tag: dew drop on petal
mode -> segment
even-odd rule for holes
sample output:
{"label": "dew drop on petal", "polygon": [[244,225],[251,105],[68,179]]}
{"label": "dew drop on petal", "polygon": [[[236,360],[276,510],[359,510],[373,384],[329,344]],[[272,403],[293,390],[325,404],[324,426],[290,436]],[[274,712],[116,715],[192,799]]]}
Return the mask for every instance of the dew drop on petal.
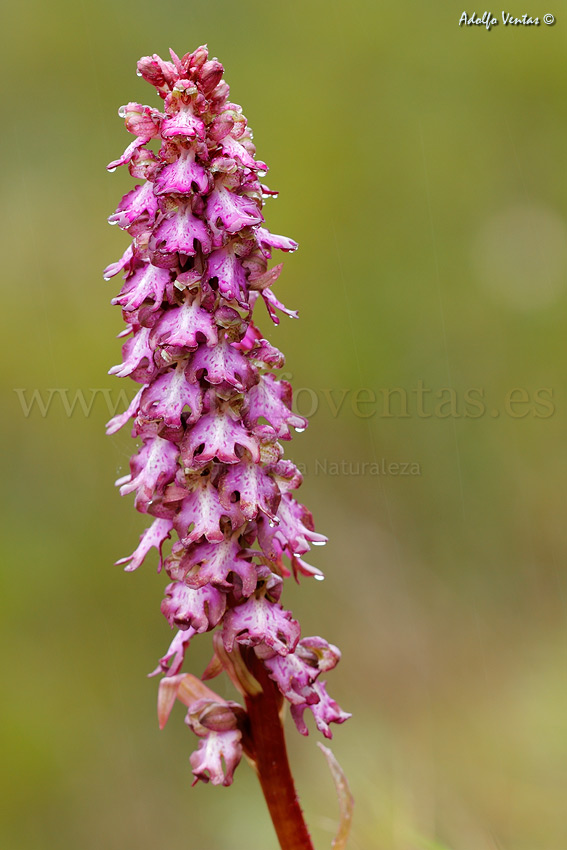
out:
{"label": "dew drop on petal", "polygon": [[118,113],[119,117],[124,118],[125,118],[126,114],[126,107],[127,106],[123,105],[118,109]]}
{"label": "dew drop on petal", "polygon": [[138,68],[136,71],[136,75],[139,77],[142,77],[142,73]]}
{"label": "dew drop on petal", "polygon": [[301,433],[305,431],[306,429],[303,427],[296,427],[295,430],[297,433]]}
{"label": "dew drop on petal", "polygon": [[114,168],[109,168],[106,170],[110,173],[112,173],[116,171],[116,167],[112,167]]}
{"label": "dew drop on petal", "polygon": [[315,574],[314,576],[315,580],[319,581],[323,581],[325,578],[325,576],[323,575]]}

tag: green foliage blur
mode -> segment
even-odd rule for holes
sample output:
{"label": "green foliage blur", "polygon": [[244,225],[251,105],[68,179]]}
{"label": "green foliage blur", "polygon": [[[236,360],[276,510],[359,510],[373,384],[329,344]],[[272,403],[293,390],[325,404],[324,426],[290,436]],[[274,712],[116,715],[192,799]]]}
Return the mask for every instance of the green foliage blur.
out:
{"label": "green foliage blur", "polygon": [[[567,194],[566,2],[508,11],[556,14],[556,26],[458,26],[463,9],[455,3],[288,0],[285,4],[130,0],[32,0],[4,8],[2,44],[2,463],[4,532],[1,606],[4,694],[0,727],[3,769],[0,847],[14,850],[275,850],[276,843],[254,773],[243,763],[230,790],[191,785],[189,755],[196,743],[179,707],[161,734],[155,716],[157,681],[146,678],[172,634],[158,609],[166,579],[155,574],[155,557],[131,576],[112,563],[133,550],[145,522],[112,486],[127,470],[132,447],[128,432],[106,439],[103,426],[121,389],[132,397],[134,383],[106,375],[120,356],[121,313],[109,304],[119,282],[102,282],[102,269],[124,251],[128,237],[104,222],[133,182],[125,170],[104,171],[130,141],[116,110],[131,99],[159,106],[154,90],[135,75],[135,61],[146,53],[188,52],[204,42],[223,63],[234,100],[242,104],[279,199],[266,202],[267,226],[300,241],[275,291],[301,318],[276,327],[260,312],[260,326],[285,353],[300,412],[311,414],[310,428],[285,448],[306,473],[301,495],[331,542],[312,556],[327,581],[287,585],[283,596],[308,634],[321,634],[343,649],[343,661],[329,677],[329,691],[354,718],[336,730],[331,747],[348,775],[357,802],[350,850],[564,850],[567,845],[566,436]],[[288,739],[294,774],[317,848],[331,845],[339,806],[314,730],[303,740],[289,724]],[[210,656],[206,637],[190,653],[191,670],[200,674]],[[45,398],[55,389],[49,410],[25,409],[35,389]],[[67,407],[77,390],[92,408]]]}

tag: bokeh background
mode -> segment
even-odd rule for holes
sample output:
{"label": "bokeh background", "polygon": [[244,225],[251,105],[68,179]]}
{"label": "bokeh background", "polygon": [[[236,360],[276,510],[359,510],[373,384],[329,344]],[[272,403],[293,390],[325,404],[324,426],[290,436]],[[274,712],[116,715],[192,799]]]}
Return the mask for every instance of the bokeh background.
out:
{"label": "bokeh background", "polygon": [[[462,7],[453,2],[287,0],[286,4],[130,0],[32,0],[3,9],[2,82],[2,493],[3,553],[1,616],[3,647],[1,846],[9,850],[275,850],[276,843],[254,775],[243,763],[232,788],[192,787],[188,757],[195,743],[179,708],[162,734],[155,721],[156,681],[145,678],[171,639],[159,606],[165,581],[150,562],[131,576],[112,563],[132,550],[145,522],[113,488],[132,450],[128,433],[105,439],[103,426],[122,389],[131,397],[135,385],[106,375],[119,358],[121,315],[108,304],[117,282],[103,283],[101,269],[120,255],[129,240],[104,222],[133,182],[126,171],[108,175],[104,168],[130,141],[116,110],[129,99],[159,105],[153,90],[134,74],[138,56],[173,48],[181,54],[205,42],[224,64],[234,100],[242,103],[280,199],[267,202],[267,225],[300,241],[299,253],[288,257],[276,293],[302,317],[273,328],[264,314],[259,325],[285,353],[300,411],[311,414],[310,428],[285,448],[306,473],[301,495],[331,542],[312,559],[327,574],[325,583],[288,584],[284,597],[309,634],[323,634],[343,649],[343,662],[329,678],[331,693],[355,717],[336,731],[332,747],[347,773],[357,802],[350,848],[360,850],[564,850],[567,845],[566,435],[567,199],[567,8],[564,0],[509,11],[556,15],[556,26],[458,27]],[[288,738],[296,781],[318,849],[330,846],[337,817],[335,791],[313,732],[303,740],[290,725]],[[209,659],[205,638],[192,644],[191,666],[198,673]],[[44,403],[54,389],[49,408],[27,407],[36,389]]]}

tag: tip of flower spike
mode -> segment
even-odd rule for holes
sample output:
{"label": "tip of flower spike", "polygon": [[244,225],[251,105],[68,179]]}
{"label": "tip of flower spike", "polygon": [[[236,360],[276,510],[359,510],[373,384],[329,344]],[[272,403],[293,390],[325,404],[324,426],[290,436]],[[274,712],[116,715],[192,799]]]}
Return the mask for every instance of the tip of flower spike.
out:
{"label": "tip of flower spike", "polygon": [[173,49],[170,46],[169,53],[171,58],[178,72],[181,74],[183,73],[183,67],[180,59]]}

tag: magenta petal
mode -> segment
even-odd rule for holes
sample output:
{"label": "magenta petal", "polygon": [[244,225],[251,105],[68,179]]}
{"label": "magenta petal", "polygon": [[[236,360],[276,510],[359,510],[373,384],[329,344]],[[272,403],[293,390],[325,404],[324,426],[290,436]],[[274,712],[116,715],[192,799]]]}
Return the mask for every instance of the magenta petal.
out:
{"label": "magenta petal", "polygon": [[253,428],[261,418],[265,418],[273,428],[278,438],[289,439],[290,435],[289,425],[299,429],[304,429],[307,425],[307,419],[292,412],[291,408],[292,400],[292,392],[291,385],[285,381],[279,381],[272,375],[268,374],[261,377],[258,383],[249,390],[247,396],[247,411],[244,418],[248,427]]}
{"label": "magenta petal", "polygon": [[258,599],[252,597],[237,607],[230,609],[225,616],[223,630],[223,642],[228,653],[233,650],[235,642],[243,645],[254,646],[264,643],[279,654],[286,655],[294,650],[300,635],[300,627],[298,622],[293,619],[291,613],[285,610],[278,604],[271,602],[264,595]]}
{"label": "magenta petal", "polygon": [[270,658],[264,660],[264,664],[268,670],[271,678],[275,681],[284,697],[293,705],[304,705],[317,702],[319,698],[311,686],[319,671],[314,670],[303,663],[296,653],[291,653],[286,656],[282,656],[277,654]]}
{"label": "magenta petal", "polygon": [[162,493],[166,485],[174,479],[177,469],[178,449],[176,445],[166,440],[156,436],[145,441],[143,446],[138,453],[130,460],[131,474],[120,488],[120,494],[125,495],[137,490],[136,507],[144,513],[155,495]]}
{"label": "magenta petal", "polygon": [[340,653],[337,648],[318,636],[301,639],[297,645],[295,651],[285,656],[275,655],[263,661],[272,679],[277,683],[283,695],[294,705],[306,704],[311,705],[320,701],[320,694],[312,686],[322,671],[328,671],[334,668],[340,659]]}
{"label": "magenta petal", "polygon": [[230,158],[237,160],[242,166],[258,171],[267,171],[267,167],[265,163],[260,161],[256,161],[250,153],[246,149],[243,144],[232,137],[232,135],[225,135],[220,143],[223,150],[224,155]]}
{"label": "magenta petal", "polygon": [[198,750],[190,756],[190,760],[195,781],[200,780],[206,783],[210,780],[213,785],[221,785],[228,786],[232,784],[234,771],[242,758],[241,732],[237,729],[221,732],[209,731],[207,735],[201,739]]}
{"label": "magenta petal", "polygon": [[209,188],[209,178],[204,167],[195,162],[195,149],[182,148],[178,157],[174,162],[166,164],[159,169],[155,182],[155,195],[170,193],[182,195],[188,195],[194,193],[194,186],[199,193],[205,194]]}
{"label": "magenta petal", "polygon": [[166,596],[161,605],[161,610],[171,626],[185,630],[191,628],[198,633],[202,633],[215,627],[223,616],[226,606],[226,595],[211,585],[206,585],[199,588],[191,588],[180,582],[173,582],[166,587],[165,592]]}
{"label": "magenta petal", "polygon": [[219,291],[226,299],[230,300],[242,298],[245,292],[246,282],[246,274],[241,262],[236,254],[232,242],[214,251],[208,258],[207,265],[207,275],[208,279],[217,278]]}
{"label": "magenta petal", "polygon": [[107,266],[103,273],[104,279],[107,280],[114,276],[131,264],[133,259],[133,247],[131,244],[126,250],[120,260]]}
{"label": "magenta petal", "polygon": [[279,318],[275,310],[276,308],[292,318],[298,318],[298,312],[287,308],[278,300],[270,288],[267,287],[262,290],[262,296],[265,302],[269,315],[275,324],[279,324]]}
{"label": "magenta petal", "polygon": [[219,493],[222,504],[229,508],[238,498],[238,505],[245,518],[249,520],[255,518],[259,510],[271,518],[275,517],[280,500],[280,491],[273,479],[259,464],[244,459],[226,470],[219,482]]}
{"label": "magenta petal", "polygon": [[291,551],[296,554],[304,554],[310,550],[310,544],[321,545],[327,542],[327,537],[314,531],[312,515],[307,509],[288,494],[282,496],[278,512],[279,524],[275,532],[281,541],[288,545]]}
{"label": "magenta petal", "polygon": [[258,243],[268,260],[271,256],[271,248],[274,248],[290,252],[297,250],[298,244],[290,238],[273,234],[265,228],[259,227],[256,231]]}
{"label": "magenta petal", "polygon": [[313,689],[319,698],[318,702],[311,704],[292,704],[291,709],[291,714],[297,727],[299,732],[304,735],[308,735],[308,730],[304,720],[303,715],[305,708],[309,708],[313,714],[317,728],[327,738],[332,738],[332,732],[329,726],[331,722],[340,724],[350,718],[351,714],[344,712],[336,702],[330,698],[326,691],[324,682],[318,682],[313,685]]}
{"label": "magenta petal", "polygon": [[169,538],[173,525],[172,521],[167,519],[156,519],[149,528],[144,531],[140,538],[140,542],[134,553],[117,561],[116,565],[126,564],[125,571],[132,571],[138,568],[143,562],[151,547],[158,549],[160,556],[158,572],[161,568],[162,560],[161,552],[164,541]]}
{"label": "magenta petal", "polygon": [[210,95],[221,80],[224,72],[224,69],[221,63],[215,58],[204,63],[200,70],[199,77],[199,87],[205,95]]}
{"label": "magenta petal", "polygon": [[161,134],[163,139],[168,139],[176,137],[180,137],[190,139],[198,138],[203,140],[205,133],[205,128],[203,122],[199,117],[195,115],[191,106],[186,104],[181,104],[179,110],[172,115],[166,116],[162,124]]}
{"label": "magenta petal", "polygon": [[127,147],[122,156],[118,159],[109,163],[106,167],[108,171],[114,171],[119,166],[129,163],[132,159],[137,149],[146,144],[148,140],[142,137],[140,137],[131,142]]}
{"label": "magenta petal", "polygon": [[143,265],[139,266],[133,274],[126,279],[119,296],[113,299],[111,303],[120,305],[125,311],[132,311],[138,309],[146,299],[152,299],[154,304],[152,309],[157,310],[162,304],[167,286],[171,279],[170,271],[157,267],[146,261]]}
{"label": "magenta petal", "polygon": [[115,433],[123,427],[129,419],[135,415],[137,411],[143,391],[147,387],[144,385],[137,393],[128,407],[124,412],[113,417],[106,425],[106,434],[111,435]]}
{"label": "magenta petal", "polygon": [[165,655],[159,660],[158,667],[149,675],[153,676],[163,672],[166,676],[175,676],[182,667],[186,651],[192,638],[197,633],[191,628],[184,630],[180,630],[172,641]]}
{"label": "magenta petal", "polygon": [[177,366],[159,377],[145,390],[140,403],[140,422],[161,420],[170,428],[180,427],[182,411],[188,406],[187,422],[195,422],[198,418],[202,408],[202,390],[198,383],[192,382],[187,379],[185,371],[185,362],[181,361]]}
{"label": "magenta petal", "polygon": [[252,435],[226,411],[209,414],[202,417],[197,423],[187,430],[181,445],[181,455],[186,468],[197,468],[205,465],[215,458],[224,463],[237,463],[240,458],[236,451],[237,447],[245,448],[249,451],[254,461],[259,463],[260,457],[259,446],[256,438]]}
{"label": "magenta petal", "polygon": [[135,102],[131,102],[120,108],[119,113],[123,118],[127,130],[131,133],[147,141],[159,135],[161,121],[163,118],[163,114],[153,108]]}
{"label": "magenta petal", "polygon": [[124,195],[115,213],[108,218],[109,224],[118,224],[121,228],[126,229],[135,221],[143,215],[147,216],[148,219],[154,220],[157,210],[157,201],[153,191],[153,185],[149,180],[145,184],[138,186],[130,192]]}
{"label": "magenta petal", "polygon": [[122,350],[123,356],[123,363],[115,366],[109,370],[109,374],[114,374],[120,377],[131,375],[142,372],[146,373],[146,379],[149,379],[156,372],[153,359],[153,348],[150,342],[150,328],[140,328],[124,345]]}
{"label": "magenta petal", "polygon": [[214,315],[200,306],[198,298],[190,300],[187,296],[181,306],[176,306],[166,311],[155,328],[153,336],[159,345],[165,345],[195,349],[203,341],[211,347],[217,343],[217,327],[214,320]]}
{"label": "magenta petal", "polygon": [[173,63],[161,59],[156,53],[151,56],[146,56],[141,58],[137,63],[137,67],[139,75],[156,87],[159,93],[163,96],[174,84],[178,76],[178,74]]}
{"label": "magenta petal", "polygon": [[237,533],[219,543],[195,543],[190,546],[180,563],[168,569],[170,576],[176,580],[182,581],[191,587],[201,587],[209,583],[221,589],[230,589],[231,585],[229,578],[233,573],[239,578],[244,596],[249,596],[256,590],[257,582],[257,567],[250,561],[241,555],[242,549]]}
{"label": "magenta petal", "polygon": [[185,497],[174,520],[175,529],[185,545],[197,541],[204,535],[209,542],[221,542],[224,538],[224,534],[220,527],[220,523],[223,516],[228,516],[234,529],[238,528],[246,521],[237,503],[226,505],[221,504],[218,490],[207,477],[199,477],[195,485],[195,489]]}
{"label": "magenta petal", "polygon": [[219,339],[218,344],[212,348],[200,346],[193,355],[188,368],[188,374],[191,380],[198,380],[202,372],[209,384],[215,385],[227,383],[239,390],[249,389],[257,380],[257,372],[244,355],[224,339]]}
{"label": "magenta petal", "polygon": [[175,211],[167,214],[156,228],[151,236],[149,245],[150,251],[167,254],[177,252],[189,256],[194,256],[197,251],[195,243],[199,243],[204,251],[208,252],[211,246],[210,235],[204,222],[192,213],[189,205],[182,205]]}
{"label": "magenta petal", "polygon": [[254,363],[263,368],[274,369],[280,368],[284,365],[285,361],[284,355],[274,346],[264,339],[258,339],[250,352],[250,360]]}
{"label": "magenta petal", "polygon": [[[255,201],[245,196],[235,194],[221,184],[218,184],[209,197],[207,203],[207,219],[211,227],[217,227],[220,220],[228,233],[236,233],[245,227],[255,225],[264,220]],[[214,244],[222,244],[222,241]]]}

